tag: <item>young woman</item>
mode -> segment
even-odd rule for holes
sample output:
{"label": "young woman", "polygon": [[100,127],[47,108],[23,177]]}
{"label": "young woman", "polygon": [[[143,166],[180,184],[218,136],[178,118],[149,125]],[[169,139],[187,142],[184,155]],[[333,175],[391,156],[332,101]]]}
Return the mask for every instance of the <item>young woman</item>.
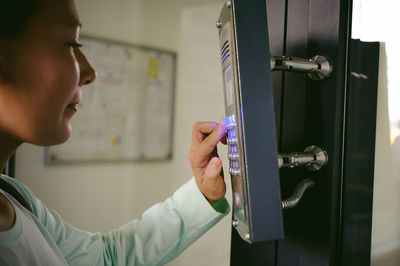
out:
{"label": "young woman", "polygon": [[[195,177],[179,189],[173,196],[162,203],[154,206],[144,213],[142,220],[135,220],[105,235],[81,231],[64,222],[57,213],[49,209],[26,187],[16,180],[5,176],[0,177],[15,188],[29,204],[28,210],[8,191],[0,189],[0,265],[163,265],[174,258],[229,212],[229,207],[224,197],[225,191],[225,184],[221,174],[221,161],[217,156],[212,158],[216,146],[225,135],[225,123],[223,119],[219,124],[208,122],[194,124],[189,160]],[[71,132],[71,119],[76,112],[84,87],[95,80],[96,73],[81,51],[78,40],[81,25],[75,3],[71,0],[13,0],[0,3],[0,171],[3,171],[8,159],[23,142],[44,146],[59,144],[67,140]]]}

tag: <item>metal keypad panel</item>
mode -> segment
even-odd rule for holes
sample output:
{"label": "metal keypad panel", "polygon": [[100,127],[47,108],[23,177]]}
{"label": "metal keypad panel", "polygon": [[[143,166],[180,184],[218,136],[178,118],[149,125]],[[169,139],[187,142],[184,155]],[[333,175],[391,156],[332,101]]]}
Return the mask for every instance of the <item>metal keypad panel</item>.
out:
{"label": "metal keypad panel", "polygon": [[[268,45],[265,1],[257,0],[256,2],[259,7],[254,7],[254,1],[241,0],[227,1],[222,10],[216,25],[219,30],[221,60],[226,119],[229,168],[231,178],[233,199],[233,219],[232,224],[242,238],[250,243],[283,238],[283,229],[277,153],[272,90],[270,79],[270,67],[265,63],[270,61]],[[263,40],[258,42],[249,42],[249,40]],[[258,16],[251,15],[258,12]],[[246,13],[244,17],[242,10]]]}
{"label": "metal keypad panel", "polygon": [[224,25],[220,36],[221,60],[223,71],[226,122],[227,136],[229,167],[229,172],[231,177],[233,200],[233,210],[234,214],[235,228],[244,239],[246,235],[249,235],[250,230],[248,220],[247,188],[246,181],[245,160],[243,152],[243,140],[241,134],[241,121],[239,116],[240,108],[239,93],[237,89],[237,70],[234,57],[232,57],[232,53],[235,49],[235,45],[233,40],[232,23],[228,21]]}

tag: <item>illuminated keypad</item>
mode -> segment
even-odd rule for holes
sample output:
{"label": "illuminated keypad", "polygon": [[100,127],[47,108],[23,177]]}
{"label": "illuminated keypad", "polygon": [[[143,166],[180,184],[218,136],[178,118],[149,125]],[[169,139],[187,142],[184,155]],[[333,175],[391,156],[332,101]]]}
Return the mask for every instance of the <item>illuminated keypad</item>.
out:
{"label": "illuminated keypad", "polygon": [[232,128],[236,127],[236,121],[235,114],[233,114],[229,116],[226,119],[226,127],[228,130]]}
{"label": "illuminated keypad", "polygon": [[231,160],[239,160],[240,157],[238,153],[228,153],[228,159]]}
{"label": "illuminated keypad", "polygon": [[238,143],[238,139],[237,138],[233,138],[229,139],[228,137],[227,142],[227,144],[230,145],[236,145]]}
{"label": "illuminated keypad", "polygon": [[237,126],[235,114],[232,114],[226,118],[227,137],[228,151],[228,158],[230,162],[230,164],[229,171],[232,176],[239,176],[241,172],[240,171],[240,156],[238,150],[238,141]]}

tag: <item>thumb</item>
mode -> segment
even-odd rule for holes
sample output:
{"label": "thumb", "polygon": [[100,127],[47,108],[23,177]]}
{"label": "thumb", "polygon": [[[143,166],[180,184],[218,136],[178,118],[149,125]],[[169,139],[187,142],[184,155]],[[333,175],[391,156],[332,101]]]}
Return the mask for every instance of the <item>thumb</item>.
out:
{"label": "thumb", "polygon": [[[219,177],[220,179],[220,175],[222,167],[222,163],[221,159],[217,157],[213,157],[210,161],[205,171],[204,178],[205,179],[207,179],[207,181],[212,181],[210,182],[216,181]],[[206,180],[202,180],[204,181]]]}
{"label": "thumb", "polygon": [[211,204],[220,199],[225,195],[226,190],[225,183],[222,177],[221,178],[222,163],[221,159],[217,157],[213,157],[206,168],[202,184],[200,190],[210,203]]}

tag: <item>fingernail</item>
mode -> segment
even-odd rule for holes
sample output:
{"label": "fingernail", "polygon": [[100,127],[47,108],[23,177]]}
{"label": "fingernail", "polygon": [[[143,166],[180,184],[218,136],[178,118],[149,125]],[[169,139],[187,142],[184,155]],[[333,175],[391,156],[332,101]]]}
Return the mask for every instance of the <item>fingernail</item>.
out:
{"label": "fingernail", "polygon": [[214,159],[213,161],[213,165],[217,168],[221,165],[221,160],[218,159]]}
{"label": "fingernail", "polygon": [[219,126],[221,126],[221,128],[225,129],[226,121],[224,118],[220,120]]}

